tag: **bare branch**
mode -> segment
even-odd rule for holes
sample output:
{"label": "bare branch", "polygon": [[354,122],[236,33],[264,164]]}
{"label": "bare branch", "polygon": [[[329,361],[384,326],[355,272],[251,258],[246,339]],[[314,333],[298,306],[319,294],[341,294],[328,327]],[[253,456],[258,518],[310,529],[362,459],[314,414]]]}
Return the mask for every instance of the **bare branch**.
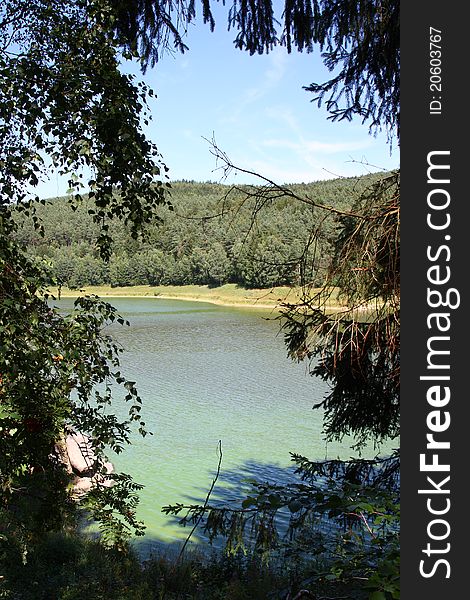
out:
{"label": "bare branch", "polygon": [[227,178],[231,171],[235,171],[241,173],[257,178],[265,184],[262,186],[247,186],[243,188],[235,186],[233,188],[242,191],[248,197],[255,197],[265,202],[287,197],[291,198],[308,205],[337,215],[353,217],[359,219],[363,219],[367,218],[363,214],[340,210],[332,206],[317,202],[308,196],[300,196],[287,186],[276,183],[271,179],[254,171],[235,165],[224,151],[219,148],[213,136],[212,140],[202,138],[211,145],[210,153],[216,158],[216,162],[222,161],[222,166],[216,168],[223,170],[223,179]]}
{"label": "bare branch", "polygon": [[200,513],[194,525],[186,539],[182,547],[177,560],[176,564],[181,560],[185,550],[192,536],[196,529],[199,525],[203,517],[208,505],[209,500],[215,485],[219,477],[222,460],[223,457],[221,440],[219,440],[218,445],[219,458],[218,463],[216,474],[213,480]]}

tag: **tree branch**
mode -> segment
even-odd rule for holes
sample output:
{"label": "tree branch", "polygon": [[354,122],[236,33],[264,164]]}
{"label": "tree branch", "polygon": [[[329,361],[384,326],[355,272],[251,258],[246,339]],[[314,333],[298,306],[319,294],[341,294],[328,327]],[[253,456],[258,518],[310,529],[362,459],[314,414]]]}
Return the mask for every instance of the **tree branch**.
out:
{"label": "tree branch", "polygon": [[179,554],[176,564],[180,561],[183,555],[187,545],[189,543],[190,539],[203,518],[206,509],[211,495],[219,476],[223,456],[222,449],[221,440],[219,440],[218,445],[219,458],[218,463],[216,474],[213,480],[207,495],[200,514],[195,523],[184,543]]}
{"label": "tree branch", "polygon": [[[257,189],[253,192],[234,186],[234,189],[242,192],[248,197],[252,197],[261,198],[265,201],[287,196],[315,208],[321,209],[337,215],[357,218],[363,220],[369,220],[368,216],[361,214],[337,209],[332,206],[318,203],[314,200],[307,196],[300,196],[286,186],[277,183],[269,178],[249,169],[243,168],[234,164],[225,152],[218,147],[214,137],[210,140],[204,137],[202,138],[211,145],[210,153],[216,158],[216,161],[220,161],[224,164],[217,168],[223,170],[223,179],[227,178],[231,170],[255,177],[264,182],[266,185]],[[272,194],[273,190],[276,193]]]}

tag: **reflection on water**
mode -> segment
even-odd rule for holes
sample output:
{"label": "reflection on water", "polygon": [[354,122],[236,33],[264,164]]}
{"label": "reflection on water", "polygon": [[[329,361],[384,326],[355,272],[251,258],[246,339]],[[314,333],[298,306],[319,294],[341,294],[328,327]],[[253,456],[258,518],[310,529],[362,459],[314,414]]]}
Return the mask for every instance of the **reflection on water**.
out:
{"label": "reflection on water", "polygon": [[[123,344],[122,370],[128,378],[136,381],[144,403],[144,419],[153,436],[133,437],[133,445],[113,460],[118,469],[132,474],[135,480],[146,485],[141,494],[139,517],[145,521],[149,538],[170,544],[186,537],[188,532],[160,512],[162,506],[179,502],[202,502],[205,498],[218,463],[217,441],[222,441],[223,458],[221,474],[214,496],[230,501],[238,500],[247,486],[241,481],[248,476],[265,481],[286,482],[293,479],[289,451],[314,459],[349,458],[352,454],[348,444],[325,444],[321,434],[322,426],[321,412],[312,410],[312,406],[321,400],[327,390],[326,383],[307,375],[305,365],[289,362],[277,320],[267,320],[269,313],[228,308],[202,303],[145,298],[131,299],[111,299],[121,315],[131,322],[131,327],[112,326],[108,330]],[[125,415],[126,405],[117,401],[113,406],[117,413]],[[69,307],[73,301],[61,300],[60,306]]]}

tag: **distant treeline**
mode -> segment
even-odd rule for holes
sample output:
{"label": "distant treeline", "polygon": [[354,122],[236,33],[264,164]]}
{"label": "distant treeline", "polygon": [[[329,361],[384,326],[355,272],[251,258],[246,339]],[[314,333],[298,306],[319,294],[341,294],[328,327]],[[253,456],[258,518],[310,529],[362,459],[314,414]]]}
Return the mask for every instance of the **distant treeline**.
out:
{"label": "distant treeline", "polygon": [[[95,244],[99,230],[88,213],[87,199],[73,212],[65,198],[52,199],[37,209],[44,226],[44,238],[33,226],[31,218],[19,217],[21,225],[15,235],[27,248],[30,254],[37,257],[51,273],[52,278],[73,289],[88,285],[128,286],[135,285],[180,285],[193,284],[218,286],[227,283],[235,283],[247,288],[262,288],[284,285],[298,285],[303,279],[321,285],[327,267],[337,224],[333,215],[325,217],[325,212],[291,198],[279,198],[264,204],[261,209],[253,198],[246,200],[243,193],[220,184],[181,181],[173,183],[170,193],[174,210],[163,209],[138,240],[132,239],[123,223],[110,223],[110,233],[113,239],[113,253],[108,264],[99,259]],[[300,196],[341,209],[349,208],[362,190],[377,176],[365,176],[360,178],[340,179],[288,186]],[[312,237],[312,232],[318,230],[321,222],[320,234]]]}

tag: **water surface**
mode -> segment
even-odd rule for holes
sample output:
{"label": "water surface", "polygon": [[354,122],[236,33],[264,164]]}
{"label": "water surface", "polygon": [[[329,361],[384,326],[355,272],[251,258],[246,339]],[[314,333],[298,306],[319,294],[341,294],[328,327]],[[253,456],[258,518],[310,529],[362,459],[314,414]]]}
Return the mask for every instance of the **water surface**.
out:
{"label": "water surface", "polygon": [[[162,506],[179,502],[203,502],[210,487],[218,462],[218,440],[222,443],[223,458],[220,477],[213,496],[214,500],[230,501],[243,496],[243,478],[254,477],[263,481],[285,482],[293,477],[289,451],[315,459],[353,456],[348,444],[325,444],[322,435],[322,414],[311,407],[323,398],[328,388],[324,382],[307,374],[305,365],[288,360],[278,321],[268,311],[227,308],[206,303],[145,298],[123,298],[110,300],[122,315],[132,323],[130,327],[112,326],[109,330],[125,348],[121,369],[128,378],[137,382],[144,406],[144,420],[154,435],[143,438],[134,435],[132,446],[113,460],[117,469],[131,473],[136,481],[144,484],[138,516],[147,524],[147,545],[158,541],[171,545],[184,539],[189,533],[161,513]],[[114,407],[118,414],[124,415],[125,405],[118,402]],[[72,300],[61,300],[60,306],[71,306]]]}

